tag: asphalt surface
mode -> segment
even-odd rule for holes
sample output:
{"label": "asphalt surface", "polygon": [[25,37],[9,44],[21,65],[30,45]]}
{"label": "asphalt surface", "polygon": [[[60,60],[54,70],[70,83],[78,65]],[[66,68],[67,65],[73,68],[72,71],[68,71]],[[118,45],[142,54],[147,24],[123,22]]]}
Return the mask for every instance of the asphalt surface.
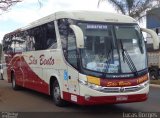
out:
{"label": "asphalt surface", "polygon": [[79,113],[88,112],[93,112],[91,113],[98,112],[104,112],[108,113],[115,112],[160,112],[160,88],[156,87],[150,87],[150,91],[149,98],[147,101],[138,103],[134,103],[120,104],[113,105],[93,106],[80,106],[73,104],[69,104],[68,106],[64,107],[58,107],[54,105],[50,96],[45,95],[31,90],[25,89],[24,89],[17,91],[12,90],[11,84],[6,82],[5,80],[0,80],[0,112],[81,112]]}

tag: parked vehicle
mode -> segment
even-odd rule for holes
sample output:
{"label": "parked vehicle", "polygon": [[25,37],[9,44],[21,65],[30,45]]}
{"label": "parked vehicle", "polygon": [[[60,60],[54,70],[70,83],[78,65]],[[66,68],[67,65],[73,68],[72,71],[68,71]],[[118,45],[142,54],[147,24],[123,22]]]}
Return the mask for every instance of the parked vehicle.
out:
{"label": "parked vehicle", "polygon": [[159,79],[160,75],[160,49],[154,50],[153,48],[153,44],[147,44],[147,48],[148,62],[148,68],[150,76],[150,79],[155,80],[155,79]]}

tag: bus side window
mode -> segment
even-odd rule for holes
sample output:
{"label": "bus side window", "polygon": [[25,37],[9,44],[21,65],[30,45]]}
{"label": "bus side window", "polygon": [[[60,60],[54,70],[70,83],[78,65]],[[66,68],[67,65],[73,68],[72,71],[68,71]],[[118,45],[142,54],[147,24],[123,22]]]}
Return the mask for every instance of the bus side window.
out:
{"label": "bus side window", "polygon": [[62,47],[64,55],[64,56],[69,63],[74,67],[76,68],[78,67],[77,64],[77,53],[76,40],[75,35],[72,29],[70,27],[69,29],[69,24],[68,19],[59,19],[58,22],[59,33],[60,35]]}
{"label": "bus side window", "polygon": [[16,35],[15,36],[13,39],[14,41],[14,51],[15,53],[24,52],[26,51],[26,43],[24,35],[24,32],[21,32]]}
{"label": "bus side window", "polygon": [[43,36],[42,38],[44,31],[42,31],[42,26],[37,26],[39,27],[36,27],[27,31],[28,32],[28,36],[27,34],[26,39],[27,51],[42,50],[43,48],[41,47],[45,44],[42,42],[44,40]]}
{"label": "bus side window", "polygon": [[50,49],[48,48],[52,49],[56,49],[57,47],[57,42],[55,30],[54,21],[47,23],[40,26],[34,28],[29,31],[28,42],[28,48],[31,48],[31,50],[41,50]]}
{"label": "bus side window", "polygon": [[68,31],[68,23],[67,19],[59,19],[58,22],[58,27],[61,40],[62,47],[64,55],[64,56],[67,60],[67,45]]}
{"label": "bus side window", "polygon": [[35,49],[35,40],[33,36],[28,36],[30,35],[26,36],[26,47],[27,51],[34,51]]}
{"label": "bus side window", "polygon": [[51,23],[47,23],[46,26],[47,27],[46,30],[47,30],[46,33],[46,48],[56,49],[57,47],[57,41],[56,37],[55,28],[54,22],[49,22]]}
{"label": "bus side window", "polygon": [[67,49],[67,59],[68,61],[73,67],[77,68],[77,51],[76,42],[76,38],[74,33],[72,29],[68,28],[69,30],[68,35],[67,46],[68,44]]}
{"label": "bus side window", "polygon": [[26,41],[24,34],[24,32],[18,31],[16,32],[12,33],[14,34],[9,34],[8,36],[4,37],[3,42],[3,49],[4,53],[12,54],[15,53],[20,53],[26,51],[26,45],[25,41],[26,43],[25,39]]}
{"label": "bus side window", "polygon": [[13,51],[12,42],[12,36],[8,36],[4,37],[3,41],[4,39],[3,46],[3,50],[5,53],[9,53],[9,54],[13,53],[14,49]]}

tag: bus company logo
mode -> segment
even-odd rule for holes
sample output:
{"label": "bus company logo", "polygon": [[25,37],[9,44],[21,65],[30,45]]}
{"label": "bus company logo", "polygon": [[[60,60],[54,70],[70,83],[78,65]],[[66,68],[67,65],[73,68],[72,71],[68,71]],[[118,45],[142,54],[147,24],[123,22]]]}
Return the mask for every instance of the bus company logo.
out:
{"label": "bus company logo", "polygon": [[138,84],[142,83],[148,80],[148,76],[146,74],[145,76],[138,78],[137,81]]}
{"label": "bus company logo", "polygon": [[50,58],[46,58],[44,54],[43,54],[39,56],[39,59],[35,59],[37,58],[32,55],[29,57],[29,63],[27,64],[32,65],[37,65],[39,61],[40,66],[41,65],[54,65],[54,60],[52,56]]}
{"label": "bus company logo", "polygon": [[121,87],[119,91],[122,92],[126,91],[125,90],[125,88]]}
{"label": "bus company logo", "polygon": [[54,65],[54,58],[53,60],[52,55],[50,58],[46,59],[44,55],[40,55],[40,65]]}
{"label": "bus company logo", "polygon": [[132,83],[131,82],[121,81],[119,82],[119,86],[130,86]]}
{"label": "bus company logo", "polygon": [[118,86],[118,83],[116,82],[107,82],[107,87]]}
{"label": "bus company logo", "polygon": [[118,82],[107,82],[107,87],[111,87],[122,86],[129,86],[133,83],[124,81],[120,81]]}
{"label": "bus company logo", "polygon": [[32,55],[30,56],[29,57],[29,65],[37,65],[37,59]]}

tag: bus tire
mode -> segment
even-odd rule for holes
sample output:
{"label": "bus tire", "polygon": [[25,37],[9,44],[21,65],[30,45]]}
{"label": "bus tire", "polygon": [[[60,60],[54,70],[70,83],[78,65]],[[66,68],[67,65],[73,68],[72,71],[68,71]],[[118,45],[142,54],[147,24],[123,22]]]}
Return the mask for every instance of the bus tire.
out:
{"label": "bus tire", "polygon": [[14,73],[12,73],[11,76],[12,86],[13,90],[19,90],[20,87],[16,84],[16,79]]}
{"label": "bus tire", "polygon": [[61,100],[60,88],[59,84],[57,80],[56,80],[51,84],[53,84],[52,93],[52,98],[54,102],[55,105],[61,107],[66,106],[66,100],[65,102],[62,98]]}

